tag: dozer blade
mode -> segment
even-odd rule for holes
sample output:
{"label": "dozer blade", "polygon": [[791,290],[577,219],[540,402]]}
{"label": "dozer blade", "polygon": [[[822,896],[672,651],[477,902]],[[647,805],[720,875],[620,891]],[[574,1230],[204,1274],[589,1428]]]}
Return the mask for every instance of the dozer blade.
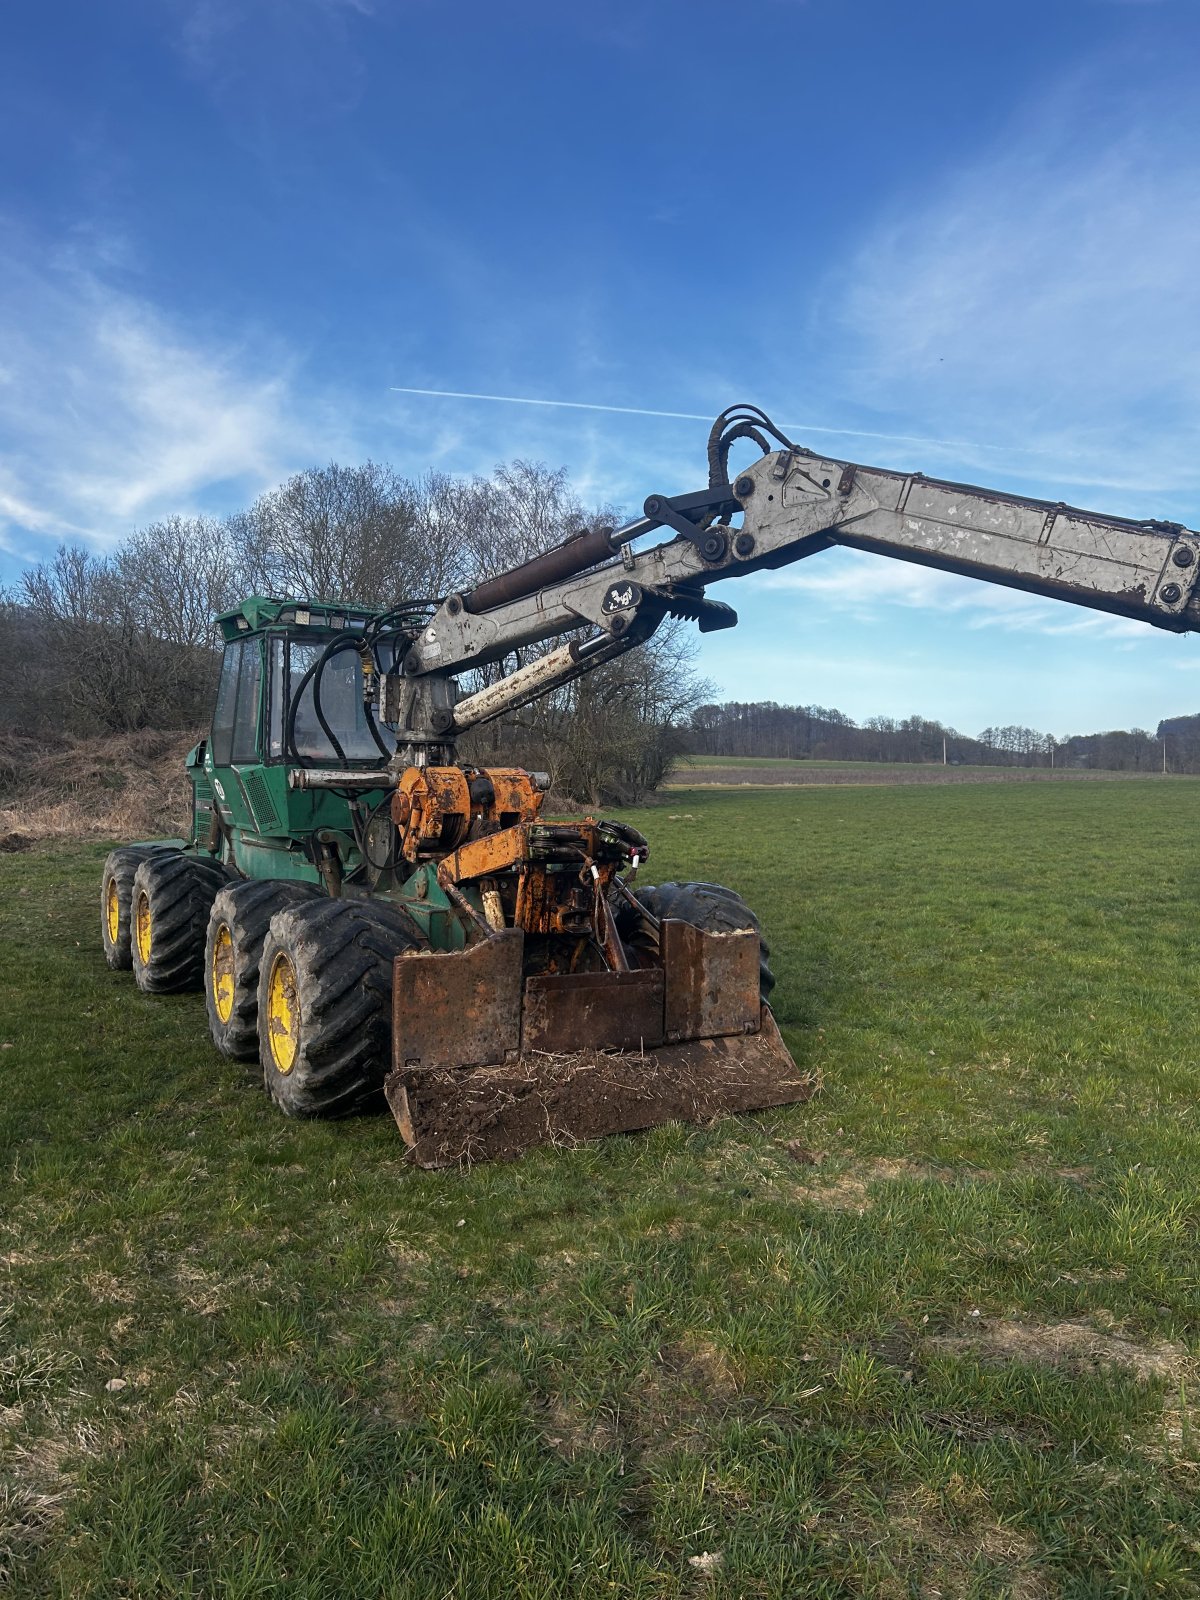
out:
{"label": "dozer blade", "polygon": [[610,1134],[640,1130],[672,1121],[705,1122],[724,1115],[803,1101],[815,1093],[815,1079],[795,1068],[768,1007],[763,1005],[758,1033],[661,1046],[641,1054],[587,1050],[570,1055],[527,1055],[510,1064],[462,1069],[395,1070],[386,1081],[385,1094],[415,1163],[430,1168],[515,1157],[532,1145],[570,1146]]}
{"label": "dozer blade", "polygon": [[816,1080],[795,1067],[768,1007],[758,999],[758,935],[706,934],[680,923],[663,922],[663,965],[624,972],[522,976],[523,934],[510,929],[461,952],[408,954],[396,960],[394,987],[394,1062],[384,1093],[415,1163],[431,1168],[515,1157],[534,1144],[569,1146],[614,1133],[636,1131],[671,1121],[693,1122],[805,1100],[815,1092]]}

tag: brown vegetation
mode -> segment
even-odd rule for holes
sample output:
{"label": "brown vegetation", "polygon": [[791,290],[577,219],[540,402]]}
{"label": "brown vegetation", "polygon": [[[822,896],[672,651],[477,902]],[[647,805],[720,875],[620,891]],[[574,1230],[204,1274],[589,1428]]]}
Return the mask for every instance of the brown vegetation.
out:
{"label": "brown vegetation", "polygon": [[6,732],[0,733],[0,842],[9,850],[22,848],[25,841],[44,838],[118,838],[131,840],[180,835],[190,827],[190,789],[184,763],[187,750],[197,741],[197,733],[142,731],[124,734],[87,737],[66,736],[54,743]]}

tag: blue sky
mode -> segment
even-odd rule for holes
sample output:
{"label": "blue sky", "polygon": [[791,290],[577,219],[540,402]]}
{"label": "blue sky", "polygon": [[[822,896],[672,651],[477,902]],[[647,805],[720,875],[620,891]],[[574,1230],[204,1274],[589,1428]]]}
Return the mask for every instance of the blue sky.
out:
{"label": "blue sky", "polygon": [[[910,0],[677,0],[437,5],[431,0],[51,0],[6,11],[0,89],[0,581],[68,539],[103,547],[170,511],[228,511],[302,466],[374,455],[408,471],[478,472],[518,455],[567,466],[583,496],[636,508],[647,494],[703,485],[705,422],[397,393],[402,386],[711,415],[737,399],[761,404],[800,440],[835,455],[1200,525],[1200,16],[1191,0]],[[969,731],[1012,720],[1061,734],[1200,710],[1200,645],[1134,624],[869,557],[838,553],[715,591],[741,611],[740,629],[705,641],[701,665],[723,696],[835,705],[857,718],[923,712]]]}

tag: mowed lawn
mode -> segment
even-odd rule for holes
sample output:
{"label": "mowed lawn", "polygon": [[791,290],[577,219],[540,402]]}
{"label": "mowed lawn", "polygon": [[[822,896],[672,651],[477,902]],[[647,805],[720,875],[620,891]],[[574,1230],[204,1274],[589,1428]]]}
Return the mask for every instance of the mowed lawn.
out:
{"label": "mowed lawn", "polygon": [[779,975],[776,1010],[797,1062],[824,1075],[814,1103],[702,1128],[674,1127],[463,1172],[413,1172],[387,1116],[331,1125],[286,1123],[244,1071],[209,1049],[201,997],[147,998],[101,962],[96,901],[103,846],[54,846],[0,858],[0,1563],[16,1596],[548,1597],[565,1596],[1144,1596],[1200,1594],[1200,1250],[1200,859],[1194,822],[1200,783],[1163,781],[675,793],[630,818],[653,837],[648,876],[724,880],[760,907]]}

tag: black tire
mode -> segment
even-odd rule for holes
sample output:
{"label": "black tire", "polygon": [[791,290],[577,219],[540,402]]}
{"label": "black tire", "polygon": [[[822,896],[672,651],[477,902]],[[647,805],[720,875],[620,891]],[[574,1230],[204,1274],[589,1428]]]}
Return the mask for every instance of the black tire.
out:
{"label": "black tire", "polygon": [[158,994],[200,989],[203,979],[206,924],[214,897],[233,875],[232,870],[212,858],[175,852],[149,857],[139,865],[134,878],[131,905],[131,949],[134,977],[142,992]]}
{"label": "black tire", "polygon": [[174,847],[151,845],[122,846],[110,852],[104,864],[100,899],[102,948],[108,966],[113,970],[128,971],[132,966],[131,931],[131,907],[134,877],[140,864],[153,855],[162,856],[179,853]]}
{"label": "black tire", "polygon": [[210,1031],[217,1050],[231,1059],[252,1060],[258,1058],[258,1005],[259,971],[263,948],[273,915],[289,905],[324,898],[323,888],[311,883],[273,880],[251,880],[228,884],[217,893],[209,914],[204,951],[204,988]]}
{"label": "black tire", "polygon": [[769,964],[770,947],[762,936],[759,920],[740,895],[727,887],[706,883],[668,883],[636,890],[636,898],[657,919],[678,919],[709,932],[728,932],[749,929],[758,933],[760,942],[760,996],[765,1003],[777,982]]}
{"label": "black tire", "polygon": [[391,1066],[393,963],[395,956],[418,945],[417,933],[404,914],[376,903],[326,899],[320,903],[289,906],[273,915],[260,962],[258,1009],[259,1050],[267,1092],[289,1117],[344,1117],[381,1102],[382,1080]]}

